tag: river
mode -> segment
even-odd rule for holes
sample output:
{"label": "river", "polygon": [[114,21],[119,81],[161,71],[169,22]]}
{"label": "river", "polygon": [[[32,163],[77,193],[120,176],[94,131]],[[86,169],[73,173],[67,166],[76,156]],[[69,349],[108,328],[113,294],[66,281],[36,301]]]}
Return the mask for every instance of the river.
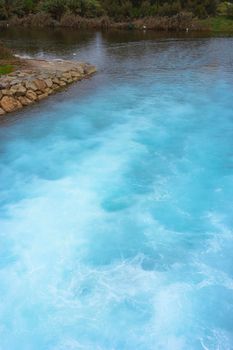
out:
{"label": "river", "polygon": [[10,29],[0,32],[0,39],[15,49],[18,54],[44,58],[60,58],[87,61],[97,66],[99,73],[38,104],[3,118],[0,124],[0,350],[233,350],[233,81],[233,38],[224,36],[212,37],[193,35],[158,34],[151,32],[83,32],[75,31]]}

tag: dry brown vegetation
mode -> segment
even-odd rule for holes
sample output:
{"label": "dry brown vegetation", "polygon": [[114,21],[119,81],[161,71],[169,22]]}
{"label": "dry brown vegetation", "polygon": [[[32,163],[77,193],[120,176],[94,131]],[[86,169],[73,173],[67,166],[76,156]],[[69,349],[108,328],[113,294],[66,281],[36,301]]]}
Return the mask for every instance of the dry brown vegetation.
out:
{"label": "dry brown vegetation", "polygon": [[200,29],[198,22],[193,19],[192,13],[188,12],[182,12],[171,17],[165,16],[147,17],[130,21],[118,22],[113,21],[107,16],[95,18],[85,18],[68,12],[63,15],[59,21],[54,20],[49,14],[44,13],[32,14],[22,18],[14,17],[9,21],[11,26],[38,27],[61,27],[91,29],[105,29],[109,28],[128,29],[143,29],[145,26],[148,30],[169,31],[183,31],[187,28],[195,30]]}
{"label": "dry brown vegetation", "polygon": [[8,60],[13,58],[13,55],[10,49],[6,48],[0,41],[0,60]]}

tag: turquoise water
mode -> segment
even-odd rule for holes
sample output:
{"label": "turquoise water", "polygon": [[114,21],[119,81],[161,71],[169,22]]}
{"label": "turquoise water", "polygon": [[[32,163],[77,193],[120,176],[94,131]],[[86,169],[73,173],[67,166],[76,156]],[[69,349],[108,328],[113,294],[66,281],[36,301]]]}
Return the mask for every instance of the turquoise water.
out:
{"label": "turquoise water", "polygon": [[[85,57],[99,66],[99,72],[93,79],[80,83],[40,104],[3,120],[0,129],[0,350],[233,350],[233,205],[233,97],[233,38],[175,38],[127,37],[96,33],[80,42],[74,38],[68,43],[60,36],[50,37],[47,42],[32,36],[28,47],[18,43],[20,53],[77,59]],[[7,41],[14,46],[18,38],[5,35]]]}

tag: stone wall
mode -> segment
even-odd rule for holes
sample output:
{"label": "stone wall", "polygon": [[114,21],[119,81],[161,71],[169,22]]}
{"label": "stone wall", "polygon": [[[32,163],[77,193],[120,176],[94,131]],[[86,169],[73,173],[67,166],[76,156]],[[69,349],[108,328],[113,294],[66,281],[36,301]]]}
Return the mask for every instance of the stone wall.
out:
{"label": "stone wall", "polygon": [[59,60],[48,61],[42,60],[26,60],[24,63],[23,68],[7,75],[0,77],[0,116],[12,112],[46,98],[50,95],[56,92],[70,84],[88,77],[97,71],[94,66],[84,63]]}

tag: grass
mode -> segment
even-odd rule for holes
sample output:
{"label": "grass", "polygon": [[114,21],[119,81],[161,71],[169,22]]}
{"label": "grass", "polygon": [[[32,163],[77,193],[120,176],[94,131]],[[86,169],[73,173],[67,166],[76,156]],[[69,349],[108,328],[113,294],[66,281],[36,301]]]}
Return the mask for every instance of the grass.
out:
{"label": "grass", "polygon": [[14,68],[12,65],[0,65],[0,76],[6,74],[8,74],[12,72]]}
{"label": "grass", "polygon": [[215,32],[233,32],[233,20],[228,18],[225,16],[218,16],[220,17],[216,17],[205,19],[206,20],[202,20],[199,22],[210,30],[210,31]]}
{"label": "grass", "polygon": [[15,64],[16,60],[12,53],[10,49],[6,47],[0,42],[0,77],[3,75],[11,73],[14,69]]}

